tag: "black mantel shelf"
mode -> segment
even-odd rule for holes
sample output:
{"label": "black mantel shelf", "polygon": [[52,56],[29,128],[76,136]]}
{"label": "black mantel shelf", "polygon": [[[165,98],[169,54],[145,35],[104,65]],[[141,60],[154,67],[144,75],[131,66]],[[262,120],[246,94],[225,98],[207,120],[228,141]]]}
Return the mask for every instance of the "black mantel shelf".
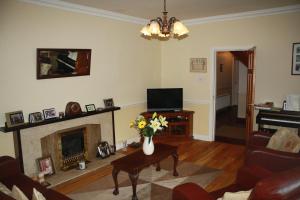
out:
{"label": "black mantel shelf", "polygon": [[84,112],[81,114],[74,116],[69,116],[61,118],[56,118],[50,119],[35,123],[26,123],[18,126],[10,127],[0,127],[0,131],[5,133],[30,128],[44,125],[61,122],[64,121],[75,119],[89,116],[99,114],[113,111],[120,110],[120,107],[113,107],[109,108],[105,108],[101,110],[92,112]]}
{"label": "black mantel shelf", "polygon": [[79,118],[86,117],[103,113],[106,113],[111,112],[112,116],[112,122],[113,140],[113,144],[116,151],[115,134],[115,133],[114,111],[116,111],[122,109],[119,107],[112,107],[108,108],[104,108],[104,109],[92,112],[84,112],[78,115],[74,116],[69,116],[61,118],[57,118],[41,121],[43,122],[33,123],[26,123],[18,126],[10,127],[0,127],[0,132],[7,133],[12,132],[13,134],[15,152],[15,156],[19,161],[22,173],[24,171],[23,155],[22,151],[21,130],[40,126],[45,125],[62,122],[64,121],[71,120]]}

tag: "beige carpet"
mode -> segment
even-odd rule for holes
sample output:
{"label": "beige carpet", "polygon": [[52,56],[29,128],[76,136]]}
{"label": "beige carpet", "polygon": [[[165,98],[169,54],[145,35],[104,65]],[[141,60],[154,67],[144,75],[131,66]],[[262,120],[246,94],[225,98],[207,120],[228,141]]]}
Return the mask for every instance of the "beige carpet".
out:
{"label": "beige carpet", "polygon": [[[179,162],[177,168],[179,176],[175,177],[172,175],[173,171],[173,161],[171,157],[161,162],[161,171],[156,171],[154,166],[148,167],[141,171],[137,187],[137,195],[140,200],[166,200],[171,199],[172,189],[177,185],[188,182],[193,182],[203,187],[207,186],[210,183],[222,172],[219,170],[201,166],[187,162]],[[118,176],[119,188],[119,195],[113,195],[114,183],[111,175],[105,177],[84,187],[79,190],[68,195],[71,198],[75,200],[131,200],[132,194],[132,186],[127,173],[121,171]]]}

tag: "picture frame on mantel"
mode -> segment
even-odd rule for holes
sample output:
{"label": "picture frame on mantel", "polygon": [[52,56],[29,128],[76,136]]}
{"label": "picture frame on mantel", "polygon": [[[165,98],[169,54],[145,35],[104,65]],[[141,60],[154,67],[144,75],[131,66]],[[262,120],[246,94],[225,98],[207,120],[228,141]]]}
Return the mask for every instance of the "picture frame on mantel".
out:
{"label": "picture frame on mantel", "polygon": [[300,43],[294,43],[293,46],[293,51],[292,66],[291,74],[294,75],[300,75]]}
{"label": "picture frame on mantel", "polygon": [[24,118],[23,113],[20,109],[20,111],[16,111],[7,113],[5,113],[6,121],[6,125],[8,128],[17,126],[25,124],[24,123]]}
{"label": "picture frame on mantel", "polygon": [[37,48],[37,79],[44,79],[59,78],[66,77],[83,76],[90,75],[91,53],[91,49],[57,49]]}

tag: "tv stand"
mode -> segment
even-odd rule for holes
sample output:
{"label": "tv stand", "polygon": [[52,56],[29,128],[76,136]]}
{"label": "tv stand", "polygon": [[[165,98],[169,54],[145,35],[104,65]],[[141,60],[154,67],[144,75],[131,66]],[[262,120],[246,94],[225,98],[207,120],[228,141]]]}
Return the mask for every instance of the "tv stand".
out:
{"label": "tv stand", "polygon": [[[180,137],[190,139],[192,139],[193,129],[193,117],[194,111],[181,110],[179,111],[165,111],[157,112],[158,115],[161,115],[165,117],[168,122],[168,127],[163,130],[155,136],[155,139],[159,139],[161,137],[170,136],[175,137]],[[144,112],[140,114],[143,115],[146,119],[150,119],[152,116],[154,112]]]}

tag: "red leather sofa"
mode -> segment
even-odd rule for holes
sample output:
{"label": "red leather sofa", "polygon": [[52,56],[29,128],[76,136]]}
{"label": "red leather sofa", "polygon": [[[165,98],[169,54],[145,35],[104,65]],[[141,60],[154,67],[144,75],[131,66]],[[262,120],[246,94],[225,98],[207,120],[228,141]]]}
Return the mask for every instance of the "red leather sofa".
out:
{"label": "red leather sofa", "polygon": [[300,200],[300,154],[281,152],[275,150],[267,149],[266,146],[272,134],[261,132],[254,132],[249,141],[249,144],[247,148],[245,164],[238,172],[235,183],[228,186],[222,189],[209,193],[199,186],[193,183],[188,183],[177,186],[173,190],[173,200],[215,200],[223,196],[225,192],[230,192],[245,191],[253,188],[249,199],[254,200],[281,200],[285,199],[290,200]]}
{"label": "red leather sofa", "polygon": [[[33,188],[36,188],[38,191],[42,193],[44,197],[48,200],[71,200],[70,198],[51,189],[47,189],[47,188],[39,184],[38,182],[34,181],[25,175],[21,173],[20,169],[19,164],[16,159],[13,158],[8,156],[4,156],[0,157],[0,181],[10,189],[12,189],[13,185],[15,185],[20,188],[29,199],[31,199],[32,198]],[[0,199],[3,200],[14,200],[14,199],[1,192],[0,193]]]}

